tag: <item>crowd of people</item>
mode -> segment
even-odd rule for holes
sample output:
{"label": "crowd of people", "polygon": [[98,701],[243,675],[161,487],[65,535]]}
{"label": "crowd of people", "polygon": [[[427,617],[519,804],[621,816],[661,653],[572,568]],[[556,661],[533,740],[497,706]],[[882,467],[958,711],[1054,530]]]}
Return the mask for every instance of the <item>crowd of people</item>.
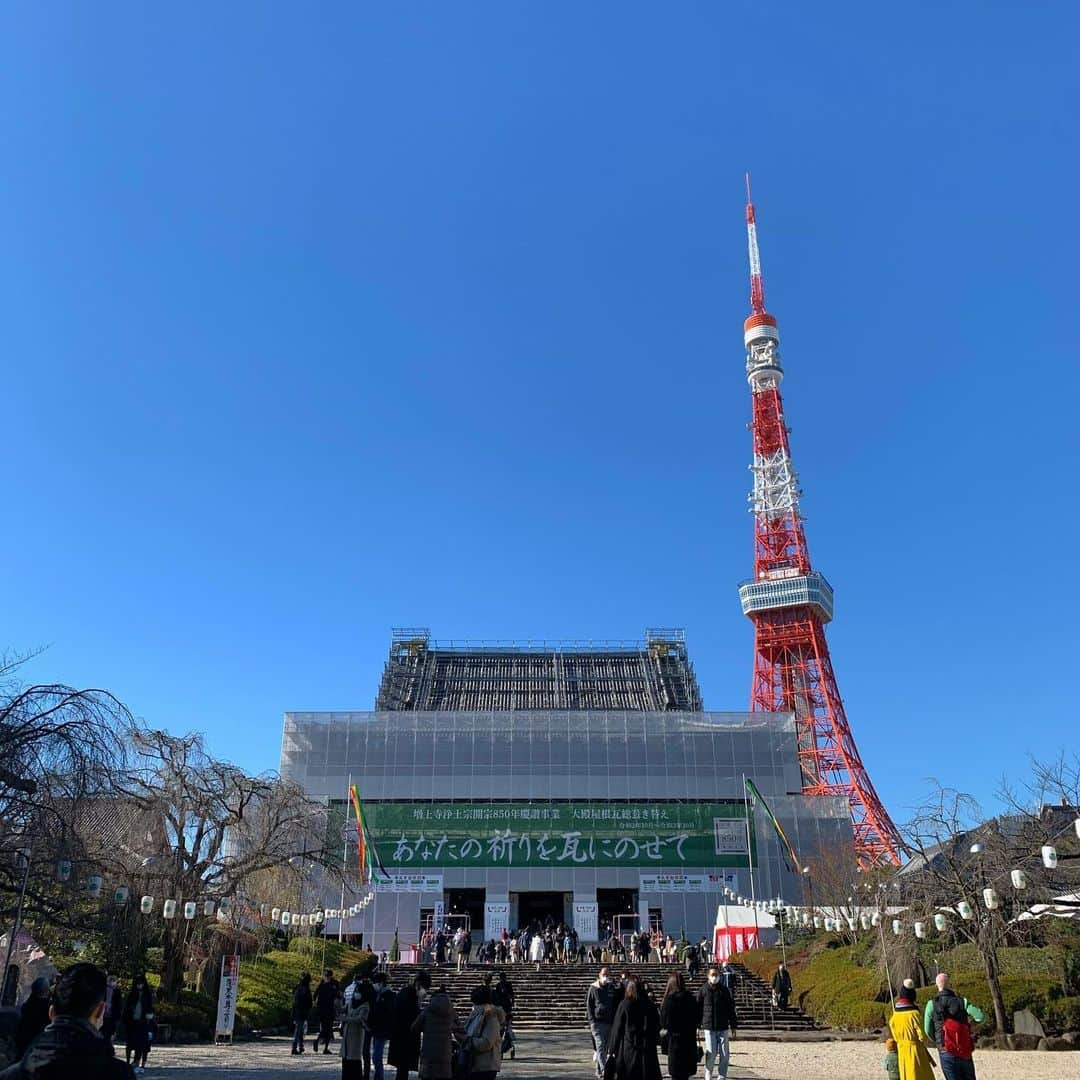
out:
{"label": "crowd of people", "polygon": [[422,933],[419,944],[421,963],[437,967],[455,966],[459,972],[471,963],[486,965],[507,965],[532,964],[539,968],[546,965],[584,963],[684,963],[692,978],[710,958],[709,944],[704,936],[698,944],[681,942],[657,929],[620,936],[611,926],[605,926],[601,942],[587,946],[580,942],[577,931],[549,917],[514,931],[504,929],[496,938],[474,945],[472,932],[463,925],[452,931],[446,927],[430,927]]}
{"label": "crowd of people", "polygon": [[607,966],[603,966],[587,993],[586,1014],[593,1040],[595,1070],[599,1080],[661,1080],[659,1054],[665,1053],[670,1080],[686,1080],[697,1072],[699,1063],[703,1063],[705,1080],[726,1080],[730,1059],[730,1041],[738,1024],[730,970],[725,975],[718,966],[709,967],[706,981],[696,995],[690,992],[680,969],[670,973],[662,998],[657,1003],[646,981],[629,969],[616,981]]}
{"label": "crowd of people", "polygon": [[920,1010],[916,1002],[917,992],[912,980],[906,980],[898,993],[889,1025],[891,1036],[886,1043],[886,1053],[883,1066],[891,1080],[932,1080],[935,1066],[928,1049],[936,1048],[944,1080],[975,1080],[971,1023],[983,1021],[983,1011],[951,990],[949,974],[939,972],[935,981],[937,993]]}
{"label": "crowd of people", "polygon": [[313,1014],[319,1027],[311,1051],[330,1054],[336,1020],[339,1024],[342,1080],[383,1080],[387,1071],[392,1070],[396,1080],[407,1080],[410,1072],[418,1073],[420,1080],[449,1080],[464,1075],[471,1080],[494,1080],[501,1067],[503,1054],[515,1055],[513,1027],[514,988],[504,970],[496,980],[490,971],[471,992],[471,1011],[467,1017],[457,1017],[445,985],[433,985],[432,974],[424,969],[396,993],[389,987],[386,971],[358,972],[344,988],[327,969],[313,991],[309,973],[302,974],[292,995],[293,1054],[304,1054],[306,1033]]}
{"label": "crowd of people", "polygon": [[[116,978],[90,963],[78,963],[51,979],[43,977],[36,978],[20,1010],[15,1039],[16,1061],[0,1072],[0,1080],[26,1080],[45,1077],[54,1080],[130,1080],[145,1068],[156,1031],[153,994],[144,975],[136,976],[125,994]],[[116,1057],[114,1040],[122,1031],[126,1049],[124,1063]]]}

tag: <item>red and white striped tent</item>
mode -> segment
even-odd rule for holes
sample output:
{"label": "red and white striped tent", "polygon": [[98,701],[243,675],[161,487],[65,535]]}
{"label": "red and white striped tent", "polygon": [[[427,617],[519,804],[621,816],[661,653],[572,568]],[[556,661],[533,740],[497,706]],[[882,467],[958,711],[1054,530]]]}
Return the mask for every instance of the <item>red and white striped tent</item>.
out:
{"label": "red and white striped tent", "polygon": [[719,905],[717,912],[714,934],[713,956],[715,961],[722,961],[737,953],[756,948],[762,944],[770,944],[775,938],[775,919],[770,913],[741,905]]}

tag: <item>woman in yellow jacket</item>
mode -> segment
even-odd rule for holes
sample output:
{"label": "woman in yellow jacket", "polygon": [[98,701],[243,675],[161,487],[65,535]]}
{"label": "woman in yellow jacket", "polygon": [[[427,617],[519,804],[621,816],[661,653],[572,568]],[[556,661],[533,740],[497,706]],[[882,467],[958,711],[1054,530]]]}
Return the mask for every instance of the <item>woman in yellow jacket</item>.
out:
{"label": "woman in yellow jacket", "polygon": [[930,1044],[923,1029],[920,1013],[915,1003],[916,992],[909,979],[899,991],[889,1023],[890,1030],[897,1046],[900,1080],[933,1080],[934,1066],[927,1049]]}

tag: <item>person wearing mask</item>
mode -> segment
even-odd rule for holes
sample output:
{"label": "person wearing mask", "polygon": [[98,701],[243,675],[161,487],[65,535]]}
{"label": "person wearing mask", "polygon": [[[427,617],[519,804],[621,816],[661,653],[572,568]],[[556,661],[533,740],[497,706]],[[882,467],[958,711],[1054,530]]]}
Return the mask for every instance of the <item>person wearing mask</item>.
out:
{"label": "person wearing mask", "polygon": [[973,1057],[973,1042],[970,1031],[970,1021],[980,1022],[985,1018],[982,1010],[957,994],[950,988],[950,976],[940,972],[935,979],[937,994],[927,1002],[923,1016],[923,1029],[928,1038],[932,1039],[938,1049],[944,1080],[975,1080]]}
{"label": "person wearing mask", "polygon": [[420,1014],[413,1022],[412,1030],[420,1038],[419,1071],[420,1080],[452,1080],[452,1038],[455,1021],[453,1008],[445,987],[441,986],[432,993]]}
{"label": "person wearing mask", "polygon": [[586,1012],[594,1047],[594,1059],[597,1076],[602,1077],[611,1029],[621,996],[621,987],[611,979],[608,967],[603,965],[599,972],[598,979],[590,985],[587,995]]}
{"label": "person wearing mask", "polygon": [[671,1080],[687,1080],[697,1072],[697,1032],[701,1016],[701,1007],[697,999],[686,990],[682,973],[677,971],[669,977],[660,1010],[661,1050],[666,1047],[668,1070]]}
{"label": "person wearing mask", "polygon": [[898,993],[889,1025],[890,1032],[897,1045],[898,1064],[901,1080],[933,1080],[933,1062],[926,1048],[932,1043],[923,1030],[919,1011],[915,1003],[916,992],[911,980],[907,980]]}
{"label": "person wearing mask", "polygon": [[313,1051],[317,1053],[320,1039],[323,1043],[323,1054],[330,1054],[329,1045],[333,1038],[333,1032],[336,1009],[341,993],[340,987],[331,969],[326,969],[314,994],[314,1003],[319,1019],[319,1031],[313,1043]]}
{"label": "person wearing mask", "polygon": [[[366,1080],[370,1072],[370,1056],[367,1025],[369,1020],[370,1004],[360,993],[353,993],[346,999],[341,1023],[341,1046],[340,1050],[342,1066],[341,1072],[342,1080]],[[365,1061],[365,1049],[369,1055]]]}
{"label": "person wearing mask", "polygon": [[708,969],[706,983],[697,994],[700,1011],[700,1023],[705,1043],[704,1070],[705,1080],[726,1080],[730,1059],[730,1040],[738,1026],[734,1000],[731,993],[721,980],[719,971],[714,965]]}
{"label": "person wearing mask", "polygon": [[50,997],[51,991],[49,979],[40,975],[32,984],[30,994],[21,1007],[15,1037],[17,1056],[21,1058],[32,1042],[48,1025],[50,1018]]}
{"label": "person wearing mask", "polygon": [[154,1007],[153,996],[144,975],[137,975],[125,1001],[123,1016],[125,1027],[125,1056],[129,1063],[134,1056],[134,1064],[136,1072],[144,1070],[150,1049],[151,1029],[150,1025],[154,1017]]}
{"label": "person wearing mask", "polygon": [[372,995],[369,1012],[368,1025],[371,1038],[371,1057],[374,1068],[374,1080],[383,1080],[383,1067],[385,1047],[393,1032],[395,993],[388,986],[386,971],[376,971],[372,977]]}
{"label": "person wearing mask", "polygon": [[464,1026],[456,1033],[466,1053],[471,1056],[471,1067],[467,1074],[470,1080],[494,1080],[501,1067],[501,1033],[504,1017],[501,1009],[491,1003],[491,993],[483,986],[478,986],[471,992],[472,1011]]}
{"label": "person wearing mask", "polygon": [[608,1046],[608,1057],[615,1057],[616,1080],[662,1080],[657,1050],[659,1038],[659,1013],[635,975],[626,980],[624,996],[616,1011]]}
{"label": "person wearing mask", "polygon": [[396,1080],[407,1080],[408,1072],[418,1070],[420,1043],[420,1037],[411,1027],[420,1013],[431,987],[431,977],[425,970],[417,973],[412,982],[399,991],[395,998],[393,1024],[389,1042],[388,1063],[396,1069]]}
{"label": "person wearing mask", "polygon": [[292,1054],[302,1054],[304,1050],[304,1036],[308,1019],[312,1009],[313,1001],[310,985],[311,975],[303,972],[297,985],[293,990],[291,1006],[291,1019],[294,1026],[292,1049]]}
{"label": "person wearing mask", "polygon": [[49,1012],[50,1022],[28,1048],[22,1059],[0,1072],[0,1080],[32,1080],[36,1077],[51,1080],[132,1080],[134,1074],[130,1065],[116,1059],[112,1043],[100,1032],[104,1015],[107,980],[104,971],[91,964],[79,963],[65,970],[57,979]]}
{"label": "person wearing mask", "polygon": [[775,1004],[784,1009],[788,1008],[792,985],[791,978],[785,964],[781,961],[771,981],[771,985]]}

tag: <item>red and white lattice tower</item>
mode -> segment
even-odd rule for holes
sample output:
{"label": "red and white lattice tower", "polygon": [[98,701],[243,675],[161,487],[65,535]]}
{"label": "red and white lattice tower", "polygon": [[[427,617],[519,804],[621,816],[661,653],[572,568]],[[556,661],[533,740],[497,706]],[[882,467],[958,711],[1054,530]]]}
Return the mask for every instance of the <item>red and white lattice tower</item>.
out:
{"label": "red and white lattice tower", "polygon": [[812,570],[799,502],[797,476],[792,463],[780,389],[782,377],[777,320],[766,312],[755,219],[747,178],[747,211],[752,313],[744,325],[748,380],[752,391],[753,475],[752,507],[755,536],[755,576],[739,590],[744,613],[755,623],[755,644],[751,710],[794,712],[804,795],[844,795],[851,809],[856,857],[862,868],[897,862],[903,845],[867,774],[850,730],[830,659],[824,628],[833,615],[833,590],[823,575]]}

